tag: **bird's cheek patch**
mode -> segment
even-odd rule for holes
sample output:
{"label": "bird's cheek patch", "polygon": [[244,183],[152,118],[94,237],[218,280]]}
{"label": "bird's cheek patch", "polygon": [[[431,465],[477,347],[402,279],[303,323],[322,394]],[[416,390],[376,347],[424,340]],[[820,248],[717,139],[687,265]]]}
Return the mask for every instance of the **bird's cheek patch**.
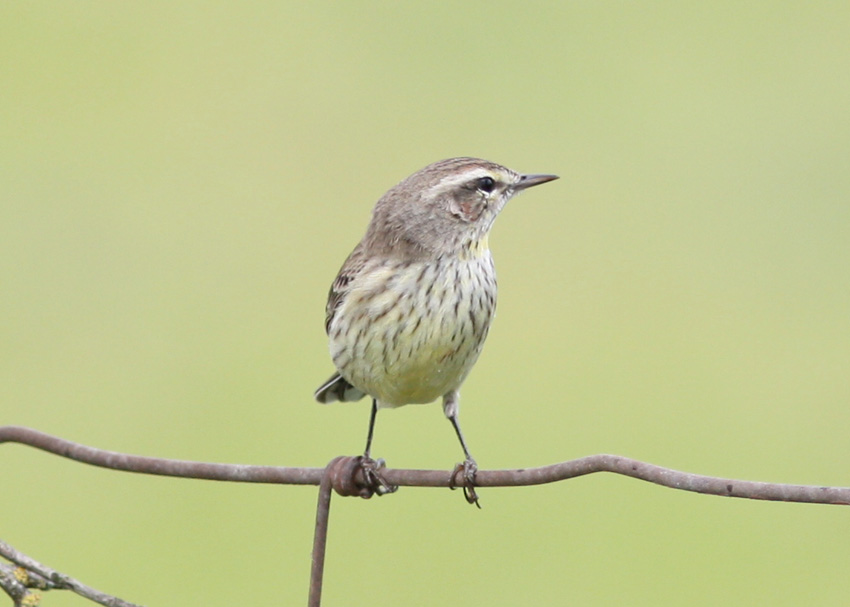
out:
{"label": "bird's cheek patch", "polygon": [[462,220],[468,222],[475,222],[481,215],[484,209],[484,204],[479,200],[463,200],[461,201],[453,201],[451,208],[453,214]]}

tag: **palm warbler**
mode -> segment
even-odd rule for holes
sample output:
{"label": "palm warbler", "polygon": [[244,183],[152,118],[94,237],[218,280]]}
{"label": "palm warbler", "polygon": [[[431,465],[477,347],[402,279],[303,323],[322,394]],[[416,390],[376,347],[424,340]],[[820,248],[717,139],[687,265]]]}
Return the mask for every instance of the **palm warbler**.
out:
{"label": "palm warbler", "polygon": [[388,191],[375,205],[367,232],[344,263],[330,289],[326,310],[326,329],[330,342],[330,353],[337,372],[314,393],[318,402],[352,401],[371,396],[372,408],[364,458],[369,459],[377,409],[431,402],[442,396],[444,413],[453,425],[465,454],[463,467],[468,499],[474,501],[474,475],[477,468],[458,423],[459,389],[481,352],[494,313],[497,291],[496,276],[487,237],[497,215],[511,198],[527,188],[557,179],[556,175],[522,175],[500,165],[481,159],[462,157],[435,162],[410,176]]}

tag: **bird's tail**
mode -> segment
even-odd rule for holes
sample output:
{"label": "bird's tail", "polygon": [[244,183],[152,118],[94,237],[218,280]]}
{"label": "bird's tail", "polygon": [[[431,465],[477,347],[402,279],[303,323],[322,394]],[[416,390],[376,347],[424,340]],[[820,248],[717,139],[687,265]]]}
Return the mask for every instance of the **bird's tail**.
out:
{"label": "bird's tail", "polygon": [[313,397],[319,402],[325,404],[336,401],[348,402],[362,399],[366,394],[352,385],[338,373],[336,373],[316,390]]}

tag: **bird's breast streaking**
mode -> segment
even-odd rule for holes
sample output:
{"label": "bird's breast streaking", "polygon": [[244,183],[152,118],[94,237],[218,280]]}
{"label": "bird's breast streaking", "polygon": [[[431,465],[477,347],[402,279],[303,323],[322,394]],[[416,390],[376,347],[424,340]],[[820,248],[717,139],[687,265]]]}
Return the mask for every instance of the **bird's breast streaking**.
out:
{"label": "bird's breast streaking", "polygon": [[349,286],[348,292],[338,306],[329,327],[331,355],[336,367],[349,382],[375,397],[381,407],[394,407],[409,404],[431,402],[460,385],[478,358],[495,309],[496,279],[492,258],[485,242],[467,251],[460,259],[440,259],[435,261],[399,262],[389,260],[367,264]]}

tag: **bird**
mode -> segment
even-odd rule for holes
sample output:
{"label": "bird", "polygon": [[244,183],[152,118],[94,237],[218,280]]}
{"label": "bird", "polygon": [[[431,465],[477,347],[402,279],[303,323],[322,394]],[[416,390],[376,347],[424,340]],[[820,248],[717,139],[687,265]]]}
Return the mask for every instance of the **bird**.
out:
{"label": "bird", "polygon": [[[326,307],[325,327],[336,372],[315,391],[314,398],[321,403],[356,401],[368,396],[372,402],[366,445],[362,461],[374,463],[370,453],[378,409],[430,403],[442,398],[443,412],[453,426],[465,456],[452,478],[462,469],[466,500],[479,505],[474,487],[477,464],[468,447],[458,420],[460,389],[481,353],[496,307],[497,286],[495,268],[487,239],[495,220],[510,199],[527,189],[559,178],[550,174],[521,174],[502,165],[478,158],[460,157],[437,161],[410,175],[386,192],[375,204],[366,233],[347,258],[330,287]],[[378,494],[395,490],[380,480]],[[372,474],[376,469],[374,465],[364,468]]]}

